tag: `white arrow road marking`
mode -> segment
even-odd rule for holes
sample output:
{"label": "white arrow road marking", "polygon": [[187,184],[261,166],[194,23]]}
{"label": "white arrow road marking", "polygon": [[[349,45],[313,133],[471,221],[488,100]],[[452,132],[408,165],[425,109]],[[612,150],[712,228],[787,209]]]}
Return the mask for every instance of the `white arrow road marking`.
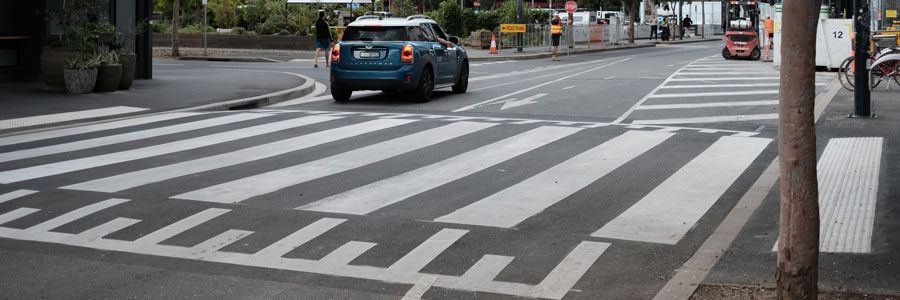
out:
{"label": "white arrow road marking", "polygon": [[548,95],[547,93],[540,93],[533,96],[520,100],[512,99],[504,101],[501,110],[505,110],[505,109],[517,107],[530,104],[539,103],[535,100],[541,98]]}
{"label": "white arrow road marking", "polygon": [[538,88],[554,83],[564,80],[600,69],[622,62],[632,59],[630,58],[625,58],[618,60],[614,61],[567,76],[563,77],[524,89],[508,94],[467,106],[453,111],[454,112],[460,112],[474,109],[485,105],[490,104],[500,99],[506,98],[517,94]]}

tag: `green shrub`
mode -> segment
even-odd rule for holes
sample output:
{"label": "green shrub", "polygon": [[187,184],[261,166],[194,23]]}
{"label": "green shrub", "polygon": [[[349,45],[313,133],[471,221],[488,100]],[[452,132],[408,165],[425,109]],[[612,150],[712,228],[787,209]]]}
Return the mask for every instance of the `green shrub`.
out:
{"label": "green shrub", "polygon": [[152,24],[152,32],[157,33],[171,33],[171,29],[167,24],[160,22],[156,22]]}
{"label": "green shrub", "polygon": [[234,27],[231,32],[232,34],[236,34],[241,35],[246,33],[246,29],[242,27]]}
{"label": "green shrub", "polygon": [[437,15],[435,20],[439,23],[448,36],[462,36],[465,29],[462,16],[463,14],[462,10],[456,0],[447,0],[440,3],[439,8],[436,14]]}
{"label": "green shrub", "polygon": [[274,15],[267,18],[265,22],[258,26],[256,30],[262,35],[270,35],[275,34],[279,32],[284,29],[285,29],[286,25],[283,16]]}
{"label": "green shrub", "polygon": [[[180,29],[179,28],[179,33],[192,34],[202,33],[202,25],[198,24],[192,24]],[[212,26],[207,26],[206,31],[206,32],[210,32],[214,33],[217,31]]]}

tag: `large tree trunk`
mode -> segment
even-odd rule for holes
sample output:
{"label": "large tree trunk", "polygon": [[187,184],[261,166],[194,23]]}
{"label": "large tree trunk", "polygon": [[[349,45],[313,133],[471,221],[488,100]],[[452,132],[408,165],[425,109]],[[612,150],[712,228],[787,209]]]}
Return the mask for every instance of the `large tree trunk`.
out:
{"label": "large tree trunk", "polygon": [[776,276],[777,293],[778,299],[818,299],[817,287],[819,244],[819,215],[816,164],[816,145],[814,112],[815,90],[815,59],[816,31],[821,0],[784,1],[783,12],[781,57],[783,57],[781,69],[778,146],[781,171],[781,203],[780,230]]}
{"label": "large tree trunk", "polygon": [[639,0],[630,0],[626,3],[628,4],[630,24],[629,25],[629,35],[628,40],[629,44],[634,44],[634,40],[635,30],[634,24],[636,20],[635,12],[638,1]]}
{"label": "large tree trunk", "polygon": [[179,35],[178,37],[179,19],[180,15],[179,10],[180,10],[179,5],[180,0],[173,0],[173,8],[172,31],[172,56],[180,56],[179,49]]}

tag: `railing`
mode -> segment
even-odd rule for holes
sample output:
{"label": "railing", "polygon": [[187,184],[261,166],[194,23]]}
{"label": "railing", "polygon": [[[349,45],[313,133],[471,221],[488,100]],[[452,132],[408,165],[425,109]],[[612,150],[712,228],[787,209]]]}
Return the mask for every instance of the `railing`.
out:
{"label": "railing", "polygon": [[[564,31],[560,39],[560,48],[564,48],[569,46],[569,36],[572,36],[573,46],[577,45],[583,47],[598,47],[604,42],[604,38],[608,35],[603,31],[607,31],[612,27],[597,24],[591,25],[573,25],[571,28],[567,26],[563,26]],[[549,48],[551,44],[550,25],[540,24],[525,24],[526,32],[522,33],[522,47],[528,48],[541,47],[545,47]],[[499,26],[493,30],[497,36],[498,42],[498,48],[506,49],[518,47],[517,40],[518,33],[501,32]]]}

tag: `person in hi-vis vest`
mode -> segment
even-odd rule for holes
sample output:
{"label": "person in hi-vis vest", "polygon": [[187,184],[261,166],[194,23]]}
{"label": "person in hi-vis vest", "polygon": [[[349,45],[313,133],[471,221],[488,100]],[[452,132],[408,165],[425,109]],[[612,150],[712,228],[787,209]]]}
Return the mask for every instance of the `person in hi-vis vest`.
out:
{"label": "person in hi-vis vest", "polygon": [[767,34],[769,46],[771,50],[773,43],[774,39],[774,20],[772,20],[769,16],[765,21],[765,29]]}
{"label": "person in hi-vis vest", "polygon": [[570,23],[569,22],[560,20],[558,13],[552,18],[550,27],[551,29],[552,55],[552,61],[558,61],[559,59],[557,55],[557,50],[560,43],[560,38],[563,32],[562,25]]}

